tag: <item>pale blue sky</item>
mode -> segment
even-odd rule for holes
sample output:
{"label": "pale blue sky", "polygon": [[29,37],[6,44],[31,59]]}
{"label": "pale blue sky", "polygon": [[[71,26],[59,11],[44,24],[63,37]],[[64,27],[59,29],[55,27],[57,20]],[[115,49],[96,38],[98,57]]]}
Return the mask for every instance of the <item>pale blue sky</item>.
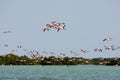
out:
{"label": "pale blue sky", "polygon": [[[62,52],[69,56],[74,56],[70,54],[70,50],[74,51],[80,55],[78,56],[85,57],[120,57],[120,50],[112,51],[106,51],[104,50],[104,45],[120,45],[120,0],[0,0],[0,33],[1,31],[0,40],[0,46],[1,44],[0,54],[4,54],[8,53],[13,49],[15,49],[17,45],[21,45],[25,48],[31,50],[36,50],[40,52],[44,51],[51,52],[55,52],[56,54]],[[51,22],[52,21],[65,22],[66,24],[66,29],[68,30],[65,30],[58,32],[56,30],[52,30],[44,32],[41,29],[45,27],[46,24]],[[103,49],[103,53],[95,52],[93,51],[94,47],[95,49],[96,47],[101,48]],[[114,40],[107,42],[103,42],[102,40],[106,37],[112,37],[113,39]],[[11,29],[12,33],[5,35],[2,32],[7,29]],[[84,54],[79,50],[82,49],[86,49],[90,51],[89,53],[85,54]],[[24,52],[19,50],[20,51],[15,53],[21,55],[25,54]],[[4,44],[8,44],[10,46],[7,48],[3,47]]]}

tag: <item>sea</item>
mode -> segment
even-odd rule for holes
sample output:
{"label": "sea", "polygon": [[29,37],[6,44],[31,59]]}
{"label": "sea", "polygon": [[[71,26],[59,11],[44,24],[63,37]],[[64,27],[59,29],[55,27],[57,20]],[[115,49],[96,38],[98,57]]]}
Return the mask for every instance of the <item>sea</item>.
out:
{"label": "sea", "polygon": [[120,80],[120,66],[112,66],[96,65],[79,65],[69,66],[63,65],[65,66],[53,65],[55,66],[50,65],[46,66],[36,65],[25,65],[27,66],[21,65],[17,66],[11,65],[13,66],[0,66],[0,80]]}

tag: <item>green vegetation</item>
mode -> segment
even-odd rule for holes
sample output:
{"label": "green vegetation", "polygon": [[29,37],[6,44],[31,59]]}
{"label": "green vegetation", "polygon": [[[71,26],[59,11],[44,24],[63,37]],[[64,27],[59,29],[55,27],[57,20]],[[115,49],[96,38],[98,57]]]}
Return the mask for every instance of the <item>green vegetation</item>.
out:
{"label": "green vegetation", "polygon": [[13,54],[7,54],[5,55],[0,55],[0,65],[110,65],[108,66],[116,65],[120,66],[120,58],[95,58],[87,59],[80,57],[73,57],[69,58],[71,57],[66,57],[62,58],[53,56],[47,57],[39,57],[34,59],[30,58],[27,56],[26,55],[20,56]]}

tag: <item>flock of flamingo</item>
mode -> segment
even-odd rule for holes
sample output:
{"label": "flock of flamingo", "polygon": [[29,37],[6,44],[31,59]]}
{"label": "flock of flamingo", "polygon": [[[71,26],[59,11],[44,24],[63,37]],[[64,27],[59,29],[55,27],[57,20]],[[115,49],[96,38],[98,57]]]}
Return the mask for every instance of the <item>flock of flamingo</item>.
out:
{"label": "flock of flamingo", "polygon": [[50,22],[52,23],[46,24],[46,27],[42,30],[45,31],[47,30],[48,31],[52,28],[56,29],[58,33],[59,30],[66,30],[65,27],[65,23],[58,22],[54,21]]}
{"label": "flock of flamingo", "polygon": [[[19,45],[17,46],[16,47],[16,48],[10,51],[12,52],[9,53],[14,53],[18,51],[20,48],[22,50],[27,54],[34,59],[38,58],[44,55],[45,54],[59,57],[63,57],[67,55],[64,53],[59,53],[49,52],[45,51],[39,52],[35,50],[28,50],[23,47],[24,46]],[[66,30],[65,27],[65,23],[58,22],[54,21],[50,22],[52,23],[46,24],[46,27],[42,29],[44,33],[47,29],[48,32],[50,29],[54,29],[58,31],[57,32],[61,30]],[[114,50],[120,49],[120,46],[110,45],[112,46],[104,46],[104,50],[111,50],[116,51]],[[103,42],[112,41],[112,38],[111,37],[107,37],[103,39]],[[103,49],[101,48],[94,48],[93,51],[96,52],[103,52]],[[80,49],[81,53],[88,53],[91,51],[84,49]],[[6,35],[7,34],[11,33],[13,31],[9,30],[6,30],[2,33]],[[71,51],[69,52],[76,56],[80,55],[79,54],[73,51]],[[9,47],[9,45],[7,44],[2,45],[5,47]]]}

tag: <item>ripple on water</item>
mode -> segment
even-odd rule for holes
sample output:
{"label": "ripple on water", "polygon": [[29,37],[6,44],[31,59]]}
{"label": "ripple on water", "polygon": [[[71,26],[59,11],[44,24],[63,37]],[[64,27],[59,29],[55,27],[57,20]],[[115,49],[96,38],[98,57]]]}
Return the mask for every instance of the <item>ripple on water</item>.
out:
{"label": "ripple on water", "polygon": [[68,66],[70,67],[62,66],[4,66],[0,67],[0,80],[120,80],[119,73],[120,75],[120,67],[118,66],[103,66],[87,65],[81,65],[77,66]]}

